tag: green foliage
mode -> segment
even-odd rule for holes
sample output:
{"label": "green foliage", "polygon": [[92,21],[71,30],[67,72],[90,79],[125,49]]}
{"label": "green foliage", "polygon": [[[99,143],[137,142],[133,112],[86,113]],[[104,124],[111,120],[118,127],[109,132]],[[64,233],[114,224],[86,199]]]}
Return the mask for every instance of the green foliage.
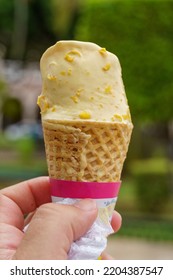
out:
{"label": "green foliage", "polygon": [[[51,1],[44,0],[30,0],[32,1],[14,0],[12,1],[0,0],[0,41],[6,48],[6,57],[12,59],[30,59],[35,60],[39,58],[44,50],[54,41],[54,36],[52,30],[51,20],[52,16],[51,11]],[[20,48],[22,44],[24,51],[22,48],[22,54],[20,54]],[[27,46],[25,45],[27,42]]]}
{"label": "green foliage", "polygon": [[[29,163],[33,160],[34,156],[35,148],[36,145],[34,140],[30,137],[24,137],[14,140],[10,139],[7,137],[2,133],[0,133],[0,150],[4,151],[5,152],[11,152],[15,151],[17,155],[17,158],[19,158],[20,165],[25,163]],[[1,162],[2,166],[4,163],[5,162]],[[9,160],[10,162],[10,157]],[[2,167],[1,165],[0,168]]]}
{"label": "green foliage", "polygon": [[166,176],[168,172],[168,170],[171,172],[173,172],[173,163],[166,158],[162,158],[154,157],[156,158],[152,158],[143,160],[134,160],[129,168],[132,174],[136,176],[136,175],[141,174],[145,175],[146,174],[153,174],[157,175],[158,174],[162,174]]}
{"label": "green foliage", "polygon": [[0,132],[0,150],[10,150],[12,146],[12,145],[11,141],[6,138],[2,132]]}
{"label": "green foliage", "polygon": [[20,101],[19,103],[18,99],[14,98],[7,98],[4,104],[3,105],[2,111],[4,114],[13,118],[14,117],[17,115],[17,117],[20,113],[21,107]]}
{"label": "green foliage", "polygon": [[144,238],[148,240],[167,241],[172,241],[173,239],[173,233],[172,235],[173,229],[173,225],[172,220],[152,219],[141,217],[135,217],[127,215],[122,215],[123,217],[123,225],[119,232],[118,233],[119,236],[124,236],[133,237]]}
{"label": "green foliage", "polygon": [[0,27],[1,33],[3,29],[3,33],[5,34],[11,32],[11,31],[13,24],[13,1],[11,1],[1,0],[0,3]]}
{"label": "green foliage", "polygon": [[160,174],[140,174],[135,178],[136,180],[136,189],[138,201],[139,209],[144,212],[147,213],[154,214],[158,214],[162,212],[166,205],[169,199],[170,194],[168,177],[164,175]]}
{"label": "green foliage", "polygon": [[132,1],[116,1],[88,1],[83,10],[83,13],[76,29],[76,39],[94,42],[114,53],[119,57],[123,71],[123,77],[129,102],[131,109],[133,118],[139,121],[168,121],[173,115],[171,106],[173,97],[173,69],[172,65],[173,55],[172,51],[173,47],[172,35],[173,33],[173,26],[172,22],[173,14],[173,1]]}
{"label": "green foliage", "polygon": [[136,191],[136,201],[140,211],[147,213],[154,214],[158,214],[162,213],[170,200],[171,191],[170,190],[170,184],[168,170],[168,165],[170,173],[173,169],[173,164],[164,158],[155,158],[151,159],[134,161],[131,165],[131,171],[133,175]]}
{"label": "green foliage", "polygon": [[9,94],[7,85],[0,77],[0,111],[2,109],[2,105],[5,100],[8,96],[8,92]]}
{"label": "green foliage", "polygon": [[51,0],[51,12],[52,10],[51,24],[52,30],[56,37],[60,38],[61,40],[66,39],[71,39],[70,36],[72,37],[73,35],[73,28],[75,24],[76,20],[78,16],[78,12],[80,4],[80,0],[62,0],[64,1],[58,0]]}
{"label": "green foliage", "polygon": [[22,162],[31,163],[33,159],[35,147],[35,143],[33,139],[29,137],[24,137],[15,142],[16,151],[19,153],[19,156]]}
{"label": "green foliage", "polygon": [[[51,37],[52,30],[51,27],[51,18],[52,14],[51,9],[51,4],[52,0],[50,1],[36,0],[32,0],[29,6],[29,20],[28,24],[29,28],[29,38],[30,40],[39,38],[42,40],[43,40],[45,35],[49,37],[47,38]],[[42,31],[44,33],[39,33]]]}
{"label": "green foliage", "polygon": [[43,0],[32,0],[28,1],[18,0],[8,1],[4,0],[0,0],[0,42],[6,49],[6,58],[14,59],[33,60],[38,60],[47,47],[53,44],[58,40],[67,39],[71,39],[73,36],[73,32],[77,17],[80,4],[80,0],[49,0],[51,1]]}
{"label": "green foliage", "polygon": [[2,122],[3,128],[5,128],[9,125],[21,121],[22,115],[22,106],[20,102],[17,98],[15,98],[9,97],[11,98],[6,98],[3,104],[2,109],[3,116],[2,118]]}

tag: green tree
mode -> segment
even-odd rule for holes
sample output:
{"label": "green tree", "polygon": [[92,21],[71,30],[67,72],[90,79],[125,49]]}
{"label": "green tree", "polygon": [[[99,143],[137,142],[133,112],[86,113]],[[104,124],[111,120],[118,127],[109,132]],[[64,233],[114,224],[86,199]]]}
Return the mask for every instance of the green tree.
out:
{"label": "green tree", "polygon": [[0,75],[0,111],[2,110],[2,106],[4,102],[6,99],[7,97],[8,99],[9,90],[6,83],[5,82],[1,77]]}
{"label": "green tree", "polygon": [[63,39],[72,39],[74,35],[74,27],[76,23],[76,21],[78,17],[80,8],[81,0],[62,0],[64,1],[58,0],[51,0],[51,5],[52,15],[51,24],[53,32],[56,36],[62,40]]}
{"label": "green tree", "polygon": [[0,0],[0,48],[3,44],[6,48],[6,58],[25,60],[38,60],[47,47],[53,44],[58,40],[67,39],[72,39],[74,34],[74,28],[79,12],[80,0],[49,0],[51,1],[43,0],[14,0],[8,1],[4,0]]}
{"label": "green tree", "polygon": [[12,36],[11,53],[11,58],[16,59],[23,59],[25,51],[26,45],[27,36],[28,26],[28,0],[22,1],[24,0],[14,0],[14,19]]}
{"label": "green tree", "polygon": [[6,47],[6,58],[24,60],[29,59],[33,59],[38,60],[45,49],[54,41],[55,37],[52,31],[52,27],[50,23],[52,15],[51,14],[51,1],[43,0],[12,0],[8,1],[4,0],[0,0],[0,43]]}
{"label": "green tree", "polygon": [[163,121],[168,122],[173,116],[172,108],[173,94],[173,69],[172,65],[173,57],[173,42],[172,38],[173,34],[173,26],[172,22],[173,16],[173,1],[154,1],[140,0],[142,1],[126,0],[105,1],[89,0],[83,8],[83,14],[78,23],[76,31],[76,39],[95,42],[113,52],[119,57],[123,71],[123,77],[130,106],[133,118],[138,121]]}

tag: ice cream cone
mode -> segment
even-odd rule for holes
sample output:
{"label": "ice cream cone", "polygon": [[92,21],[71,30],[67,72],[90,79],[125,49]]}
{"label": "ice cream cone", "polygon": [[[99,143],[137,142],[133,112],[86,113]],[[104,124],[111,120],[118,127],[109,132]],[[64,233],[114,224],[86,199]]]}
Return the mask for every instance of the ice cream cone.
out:
{"label": "ice cream cone", "polygon": [[131,120],[130,113],[121,74],[121,67],[118,58],[113,54],[93,43],[72,41],[60,41],[46,51],[42,56],[40,65],[43,83],[42,92],[38,99],[38,103],[41,109],[42,121],[49,175],[51,179],[85,182],[116,182],[120,181],[123,165],[127,152],[133,126]]}
{"label": "ice cream cone", "polygon": [[[52,201],[62,203],[71,203],[70,199],[94,198],[100,211],[95,226],[89,235],[88,243],[95,246],[100,248],[95,257],[97,258],[104,249],[106,244],[105,237],[112,232],[110,221],[119,191],[122,168],[127,153],[133,127],[121,74],[121,67],[118,58],[111,53],[93,43],[70,41],[60,41],[45,52],[41,59],[41,71],[43,83],[42,92],[38,99],[38,104],[41,109],[42,122],[49,175],[50,177]],[[79,259],[85,255],[85,252],[81,253],[82,249],[88,248],[88,244],[81,246],[77,254]],[[76,252],[76,244],[72,250],[72,260]],[[95,235],[99,235],[98,244],[96,244]],[[87,257],[91,257],[91,250]],[[94,239],[94,243],[89,241]]]}
{"label": "ice cream cone", "polygon": [[132,125],[116,123],[110,123],[108,124],[95,122],[91,123],[85,121],[77,122],[58,121],[43,121],[43,127],[48,169],[50,178],[74,181],[103,182],[115,182],[120,180],[124,161],[126,157],[132,129]]}

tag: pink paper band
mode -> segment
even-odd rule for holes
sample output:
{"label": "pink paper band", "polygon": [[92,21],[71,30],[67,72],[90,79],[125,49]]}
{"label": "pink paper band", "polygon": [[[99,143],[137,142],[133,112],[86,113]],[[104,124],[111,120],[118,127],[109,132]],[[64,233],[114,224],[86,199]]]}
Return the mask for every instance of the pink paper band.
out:
{"label": "pink paper band", "polygon": [[50,178],[51,190],[51,195],[53,196],[67,198],[91,198],[95,199],[110,198],[114,198],[118,196],[118,193],[120,188],[121,182],[85,182],[73,181],[59,180]]}

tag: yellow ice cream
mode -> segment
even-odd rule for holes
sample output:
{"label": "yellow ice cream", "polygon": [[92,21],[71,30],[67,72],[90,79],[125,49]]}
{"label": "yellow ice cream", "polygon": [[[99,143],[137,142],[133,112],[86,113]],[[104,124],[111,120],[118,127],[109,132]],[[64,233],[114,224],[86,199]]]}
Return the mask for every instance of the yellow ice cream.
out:
{"label": "yellow ice cream", "polygon": [[118,58],[113,54],[107,51],[94,43],[74,41],[60,41],[48,49],[43,55],[41,59],[41,71],[43,83],[41,95],[38,98],[38,103],[41,109],[42,120],[60,120],[81,121],[86,120],[92,122],[116,122],[131,123],[130,113],[127,101],[121,73],[121,67]]}

